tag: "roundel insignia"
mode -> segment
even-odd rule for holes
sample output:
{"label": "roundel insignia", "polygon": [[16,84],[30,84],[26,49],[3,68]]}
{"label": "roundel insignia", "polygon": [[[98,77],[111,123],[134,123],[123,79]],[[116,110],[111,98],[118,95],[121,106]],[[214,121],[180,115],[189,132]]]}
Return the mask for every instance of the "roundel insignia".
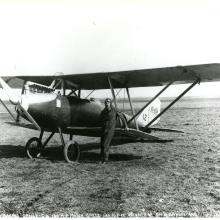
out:
{"label": "roundel insignia", "polygon": [[157,113],[158,115],[158,109],[153,106],[151,108],[151,112],[156,115]]}

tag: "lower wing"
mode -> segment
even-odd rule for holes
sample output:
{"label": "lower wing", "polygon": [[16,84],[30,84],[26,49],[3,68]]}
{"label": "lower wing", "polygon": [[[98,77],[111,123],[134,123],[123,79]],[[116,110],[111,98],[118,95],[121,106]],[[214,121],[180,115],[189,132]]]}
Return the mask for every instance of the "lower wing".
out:
{"label": "lower wing", "polygon": [[[162,142],[173,141],[171,140],[167,140],[161,139],[158,137],[142,131],[134,129],[128,129],[116,128],[115,131],[114,138],[112,139],[123,142]],[[62,131],[64,132],[62,133],[69,134],[77,135],[81,136],[100,137],[101,131],[101,127],[68,127]],[[8,124],[12,126],[16,126],[34,130],[38,130],[36,128],[33,124],[27,123],[5,122]],[[176,130],[166,129],[158,129],[160,130],[164,130],[173,132],[177,132]],[[55,132],[51,129],[45,129],[45,131],[50,132]],[[157,130],[156,128],[153,130]],[[59,132],[57,131],[59,130],[55,131],[56,132]]]}

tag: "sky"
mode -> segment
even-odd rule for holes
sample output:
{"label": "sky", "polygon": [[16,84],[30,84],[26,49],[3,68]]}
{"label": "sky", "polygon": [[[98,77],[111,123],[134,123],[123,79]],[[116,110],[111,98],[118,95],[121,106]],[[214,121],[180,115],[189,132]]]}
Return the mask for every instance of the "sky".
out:
{"label": "sky", "polygon": [[[59,71],[66,74],[113,71],[135,69],[151,68],[208,63],[220,63],[220,33],[219,29],[220,13],[220,1],[216,0],[62,0],[0,0],[0,75],[11,74],[39,75],[48,74],[52,75]],[[188,95],[192,96],[209,97],[220,96],[220,83],[203,83],[192,90]],[[153,96],[160,88],[144,88],[131,90],[131,96]],[[179,93],[186,85],[171,87],[163,96],[173,96]],[[107,96],[102,92],[97,92],[98,96],[102,95]]]}

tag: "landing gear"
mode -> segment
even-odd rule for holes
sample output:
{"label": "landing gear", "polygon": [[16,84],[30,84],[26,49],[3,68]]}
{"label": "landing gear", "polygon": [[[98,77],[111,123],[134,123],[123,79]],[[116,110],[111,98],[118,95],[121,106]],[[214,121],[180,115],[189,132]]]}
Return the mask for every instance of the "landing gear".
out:
{"label": "landing gear", "polygon": [[65,144],[64,138],[63,137],[62,130],[59,128],[58,128],[60,136],[61,142],[63,146],[63,151],[65,160],[69,163],[73,163],[78,161],[80,155],[80,151],[78,143],[74,141],[72,141],[72,136],[70,133],[70,140]]}
{"label": "landing gear", "polygon": [[26,153],[28,158],[33,159],[31,158],[36,158],[40,157],[43,149],[45,145],[46,144],[42,144],[42,139],[44,131],[44,129],[41,129],[41,130],[39,138],[35,137],[32,138],[28,140],[28,142],[26,144]]}
{"label": "landing gear", "polygon": [[26,153],[28,157],[28,158],[33,159],[31,158],[36,158],[40,157],[41,153],[43,148],[42,149],[42,144],[40,138],[34,137],[32,138],[27,142],[26,147]]}
{"label": "landing gear", "polygon": [[64,155],[66,162],[70,163],[74,163],[78,161],[80,156],[80,151],[78,143],[75,141],[74,141],[71,140],[67,142],[63,150]]}
{"label": "landing gear", "polygon": [[[44,133],[44,129],[41,129],[40,135],[38,139],[38,137],[34,137],[29,140],[26,145],[26,153],[28,158],[36,158],[40,157],[43,150],[53,136],[53,135],[57,132],[53,131],[46,140],[45,142],[42,142],[42,138]],[[62,148],[65,160],[69,163],[73,163],[78,161],[80,156],[80,149],[78,143],[72,140],[73,135],[71,133],[70,135],[70,139],[65,145],[65,142],[61,128],[58,128],[58,130],[60,137],[62,145]]]}

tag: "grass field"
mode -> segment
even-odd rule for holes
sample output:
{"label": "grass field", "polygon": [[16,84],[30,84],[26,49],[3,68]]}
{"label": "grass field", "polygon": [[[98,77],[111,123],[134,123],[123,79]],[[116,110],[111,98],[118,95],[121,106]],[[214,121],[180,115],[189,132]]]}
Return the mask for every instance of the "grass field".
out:
{"label": "grass field", "polygon": [[39,135],[38,132],[10,126],[4,122],[11,120],[3,114],[0,119],[0,214],[22,216],[30,215],[41,216],[168,216],[186,216],[215,217],[220,216],[220,133],[219,106],[213,107],[184,109],[177,108],[170,111],[161,121],[160,127],[167,126],[184,130],[185,134],[161,134],[165,138],[173,138],[175,142],[161,143],[136,143],[112,146],[109,164],[99,165],[99,139],[75,136],[81,147],[81,154],[79,163],[72,165],[68,164],[64,161],[58,135],[53,140],[40,159],[33,160],[26,158],[24,146],[30,137]]}

